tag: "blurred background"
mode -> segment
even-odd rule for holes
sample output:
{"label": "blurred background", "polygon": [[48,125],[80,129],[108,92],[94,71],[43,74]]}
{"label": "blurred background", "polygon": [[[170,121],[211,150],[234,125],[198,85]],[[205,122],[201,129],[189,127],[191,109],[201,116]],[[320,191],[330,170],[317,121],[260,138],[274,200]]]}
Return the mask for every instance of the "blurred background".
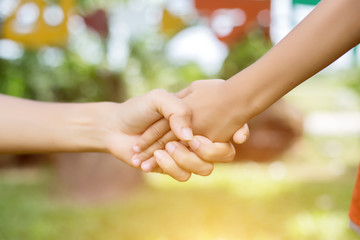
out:
{"label": "blurred background", "polygon": [[[214,173],[208,177],[193,176],[188,183],[177,183],[169,177],[156,174],[143,174],[126,166],[111,156],[95,153],[36,155],[0,155],[0,239],[39,240],[43,239],[94,240],[102,239],[159,240],[196,239],[217,240],[250,239],[254,240],[311,239],[315,240],[358,239],[348,228],[347,214],[360,156],[360,67],[360,50],[355,48],[329,67],[297,88],[262,114],[250,122],[251,136],[246,144],[239,146],[235,163],[216,166]],[[195,80],[211,78],[227,79],[255,61],[280,40],[313,9],[319,0],[107,0],[0,0],[0,93],[36,100],[63,102],[111,101],[120,102],[155,88],[164,88],[170,91],[178,91]]]}

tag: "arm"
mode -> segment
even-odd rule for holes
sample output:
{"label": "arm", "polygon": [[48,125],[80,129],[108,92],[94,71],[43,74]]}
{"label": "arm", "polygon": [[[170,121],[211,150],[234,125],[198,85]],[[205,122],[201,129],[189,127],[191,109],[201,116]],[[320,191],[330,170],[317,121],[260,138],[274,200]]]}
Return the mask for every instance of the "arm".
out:
{"label": "arm", "polygon": [[[228,141],[236,130],[253,117],[263,111],[289,91],[328,65],[360,42],[360,0],[323,0],[306,19],[301,22],[293,31],[261,58],[249,67],[234,76],[225,83],[221,80],[196,81],[177,95],[192,108],[193,116],[192,123],[196,134],[206,136],[213,140],[220,141]],[[163,124],[148,129],[143,136],[137,143],[140,150],[146,149],[154,140],[148,136],[147,132],[167,130]],[[161,141],[166,143],[166,137]]]}
{"label": "arm", "polygon": [[[236,103],[242,103],[230,110],[230,118],[238,118],[240,122],[246,121],[257,114],[263,111],[286,93],[324,68],[360,42],[360,1],[356,0],[322,0],[310,15],[302,21],[293,31],[261,58],[251,66],[229,79],[224,85],[225,102],[229,104]],[[238,114],[246,108],[248,110],[245,116]]]}
{"label": "arm", "polygon": [[[92,103],[47,103],[21,99],[0,94],[0,107],[2,116],[0,120],[0,153],[27,153],[66,152],[82,152],[86,151],[105,152],[112,152],[114,140],[119,140],[120,144],[116,147],[120,149],[130,141],[134,141],[149,125],[164,117],[169,121],[172,129],[178,138],[185,141],[193,139],[191,127],[191,110],[172,95],[162,90],[155,90],[145,95],[136,97],[121,104],[108,102]],[[128,155],[127,151],[132,152],[131,146],[121,151],[123,155]]]}
{"label": "arm", "polygon": [[20,99],[4,95],[0,95],[0,107],[1,111],[0,126],[0,153],[32,153],[61,152],[101,151],[105,151],[106,147],[103,138],[105,132],[101,129],[96,127],[101,118],[100,112],[104,109],[109,108],[112,104],[106,103],[72,104],[50,103],[46,103]]}
{"label": "arm", "polygon": [[[165,117],[178,138],[182,140],[189,140],[193,138],[190,127],[191,113],[190,109],[177,98],[163,90],[154,90],[147,94],[133,98],[121,104],[107,102],[93,103],[46,103],[27,100],[6,96],[0,94],[0,107],[2,116],[0,120],[0,153],[37,153],[60,152],[82,152],[89,151],[110,153],[121,160],[131,165],[131,158],[133,154],[132,147],[142,133],[153,123]],[[188,180],[195,167],[196,174],[209,175],[213,168],[213,164],[203,161],[203,157],[214,157],[206,153],[221,147],[223,156],[235,156],[235,151],[230,144],[214,144],[204,137],[199,146],[194,147],[196,154],[183,147],[176,145],[173,156],[165,156],[167,160],[165,164],[160,163],[162,167],[161,171],[168,174],[177,180],[184,181]],[[180,167],[174,162],[179,162]]]}
{"label": "arm", "polygon": [[289,91],[331,63],[360,42],[360,0],[323,0],[301,23],[278,44],[256,62],[225,82],[211,80],[194,82],[191,86],[184,90],[182,95],[184,102],[191,106],[193,113],[193,127],[196,134],[200,134],[217,141],[226,141],[231,137],[232,133],[250,119],[263,111]]}

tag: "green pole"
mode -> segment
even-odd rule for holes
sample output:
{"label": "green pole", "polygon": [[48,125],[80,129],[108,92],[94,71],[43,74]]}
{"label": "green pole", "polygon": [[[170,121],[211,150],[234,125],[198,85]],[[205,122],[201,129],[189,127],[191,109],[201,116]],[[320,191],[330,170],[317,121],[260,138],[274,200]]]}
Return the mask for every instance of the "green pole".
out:
{"label": "green pole", "polygon": [[306,5],[310,5],[314,6],[318,4],[320,1],[321,0],[292,0],[293,5],[300,4]]}

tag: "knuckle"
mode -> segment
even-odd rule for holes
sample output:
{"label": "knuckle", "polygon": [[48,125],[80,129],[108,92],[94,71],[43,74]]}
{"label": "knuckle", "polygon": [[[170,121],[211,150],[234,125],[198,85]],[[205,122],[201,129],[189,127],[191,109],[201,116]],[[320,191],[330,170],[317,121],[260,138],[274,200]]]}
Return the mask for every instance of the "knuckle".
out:
{"label": "knuckle", "polygon": [[191,91],[192,91],[197,88],[198,85],[202,83],[200,82],[202,81],[198,80],[193,82],[188,86]]}
{"label": "knuckle", "polygon": [[153,89],[155,90],[151,90],[151,91],[147,93],[151,98],[153,98],[157,96],[157,94],[156,94],[158,89]]}
{"label": "knuckle", "polygon": [[156,151],[162,150],[164,149],[164,145],[159,142],[159,139],[157,142],[150,147],[144,151],[139,155],[139,158],[142,160],[148,159],[152,157]]}
{"label": "knuckle", "polygon": [[153,149],[150,149],[146,150],[146,151],[139,154],[138,158],[143,161],[144,160],[146,160],[150,158],[151,157],[152,157],[154,151],[151,150]]}
{"label": "knuckle", "polygon": [[151,139],[158,138],[162,136],[163,135],[161,130],[157,127],[153,127],[149,132],[149,135],[146,136],[146,139],[149,141],[151,141]]}
{"label": "knuckle", "polygon": [[138,140],[137,144],[140,148],[141,149],[142,149],[148,146],[149,145],[148,141],[149,143],[149,139],[145,136],[143,136]]}
{"label": "knuckle", "polygon": [[167,91],[163,89],[155,89],[153,90],[152,90],[149,92],[151,96],[155,96],[155,97],[160,95],[161,96],[165,95],[166,93],[167,95]]}
{"label": "knuckle", "polygon": [[216,157],[217,159],[218,154],[216,150],[214,148],[210,148],[205,151],[207,152],[204,152],[203,157],[205,159],[209,161],[214,160]]}
{"label": "knuckle", "polygon": [[154,137],[153,135],[156,130],[150,129],[150,130],[146,132],[142,135],[138,141],[138,145],[143,146],[151,146],[151,140],[152,142]]}
{"label": "knuckle", "polygon": [[189,173],[185,173],[187,174],[183,174],[177,177],[176,176],[176,180],[178,180],[180,182],[185,182],[189,180],[191,176],[191,174]]}
{"label": "knuckle", "polygon": [[185,168],[188,168],[189,164],[193,163],[198,158],[196,154],[191,152],[186,148],[182,146],[181,145],[180,143],[176,142],[175,142],[177,150],[172,154],[174,158],[178,164]]}
{"label": "knuckle", "polygon": [[213,172],[214,168],[214,164],[208,164],[204,167],[203,167],[199,173],[199,175],[204,176],[208,176]]}
{"label": "knuckle", "polygon": [[231,150],[233,151],[227,153],[227,154],[224,155],[223,160],[225,162],[232,162],[234,159],[236,154],[235,150]]}
{"label": "knuckle", "polygon": [[177,110],[177,115],[184,116],[190,116],[192,112],[191,111],[190,107],[186,106],[188,105],[182,104],[182,107],[177,109],[176,112]]}
{"label": "knuckle", "polygon": [[165,138],[161,138],[157,140],[155,145],[159,150],[159,148],[164,149],[167,142]]}
{"label": "knuckle", "polygon": [[139,159],[141,160],[148,159],[154,155],[155,151],[164,149],[165,144],[163,140],[161,139],[159,139],[151,146],[144,151],[139,154]]}

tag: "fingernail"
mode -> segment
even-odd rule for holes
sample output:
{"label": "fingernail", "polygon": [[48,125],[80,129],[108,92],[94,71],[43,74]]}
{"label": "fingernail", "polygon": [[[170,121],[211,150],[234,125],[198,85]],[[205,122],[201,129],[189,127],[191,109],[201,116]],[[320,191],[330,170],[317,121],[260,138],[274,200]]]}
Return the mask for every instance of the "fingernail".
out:
{"label": "fingernail", "polygon": [[150,172],[152,170],[151,167],[150,163],[144,163],[141,165],[141,169],[145,172]]}
{"label": "fingernail", "polygon": [[245,142],[247,138],[246,135],[242,135],[239,139],[239,144],[241,144]]}
{"label": "fingernail", "polygon": [[166,150],[167,150],[169,154],[171,154],[175,151],[175,147],[176,148],[174,144],[170,142],[170,144],[169,142],[166,146]]}
{"label": "fingernail", "polygon": [[134,155],[132,158],[132,163],[135,167],[139,167],[141,163],[141,162],[137,157],[137,155]]}
{"label": "fingernail", "polygon": [[194,150],[197,150],[199,148],[200,144],[200,143],[196,138],[192,138],[194,139],[189,142],[190,147]]}
{"label": "fingernail", "polygon": [[137,153],[139,153],[141,150],[139,146],[135,145],[133,147],[133,151]]}
{"label": "fingernail", "polygon": [[189,128],[183,128],[182,131],[182,135],[185,140],[192,140],[193,138],[193,133],[191,129]]}

